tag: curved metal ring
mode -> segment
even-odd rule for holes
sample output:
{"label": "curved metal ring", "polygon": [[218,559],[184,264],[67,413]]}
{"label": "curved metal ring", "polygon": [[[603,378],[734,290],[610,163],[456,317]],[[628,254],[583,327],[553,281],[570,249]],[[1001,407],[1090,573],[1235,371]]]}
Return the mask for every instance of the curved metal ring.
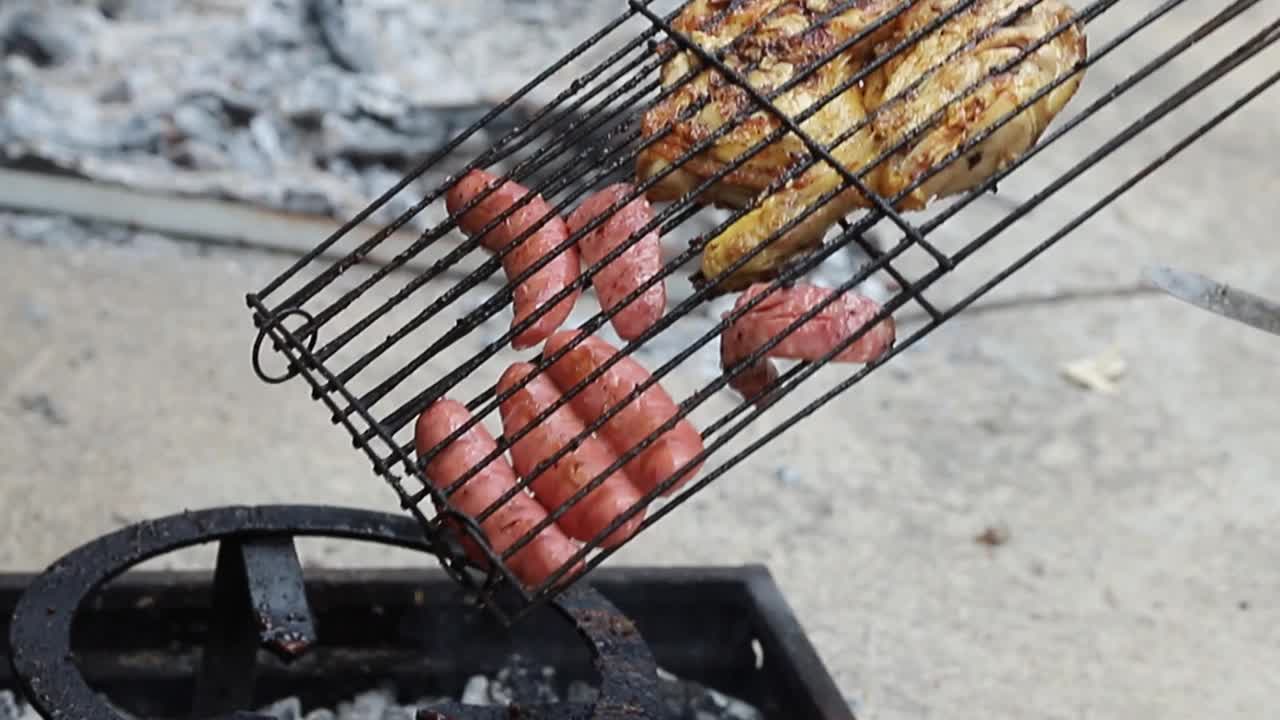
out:
{"label": "curved metal ring", "polygon": [[[261,327],[253,345],[251,360],[254,372],[263,381],[270,384],[280,384],[296,376],[298,371],[292,362],[282,375],[276,376],[270,375],[263,369],[261,355],[264,340],[272,328],[283,328],[283,321],[290,316],[298,315],[304,318],[308,324],[314,324],[315,319],[313,315],[307,311],[300,308],[292,308],[274,316]],[[307,344],[307,353],[314,351],[318,338],[318,329],[312,328],[303,342]]]}
{"label": "curved metal ring", "polygon": [[[129,526],[82,545],[60,558],[34,579],[17,603],[10,629],[11,665],[27,701],[45,718],[71,717],[80,720],[125,720],[91,689],[72,660],[71,627],[77,611],[98,588],[137,564],[172,551],[242,535],[324,536],[366,541],[429,553],[429,546],[417,524],[409,517],[363,510],[325,506],[274,505],[270,506],[232,506],[178,514]],[[610,718],[620,705],[633,709],[656,701],[656,663],[635,628],[611,603],[592,589],[576,586],[568,589],[551,604],[571,621],[593,648],[602,685],[595,709],[582,707],[581,717]],[[462,716],[488,717],[492,708],[452,707],[448,710]],[[237,713],[238,720],[269,719],[252,713]]]}
{"label": "curved metal ring", "polygon": [[[455,537],[461,541],[460,535],[465,535],[482,550],[487,550],[497,555],[480,525],[469,515],[453,509],[445,509],[440,512],[442,522],[439,526],[440,532],[441,544],[447,546],[451,543],[444,542],[444,538]],[[450,555],[442,560],[447,563],[457,563],[463,566],[469,565],[484,573],[484,580],[479,586],[486,589],[494,587],[505,579],[503,571],[491,563],[477,562],[467,557],[460,544],[458,547],[450,547],[445,551]],[[451,529],[442,521],[446,519],[451,520],[461,528],[461,533]],[[461,568],[457,568],[459,573],[465,571]]]}

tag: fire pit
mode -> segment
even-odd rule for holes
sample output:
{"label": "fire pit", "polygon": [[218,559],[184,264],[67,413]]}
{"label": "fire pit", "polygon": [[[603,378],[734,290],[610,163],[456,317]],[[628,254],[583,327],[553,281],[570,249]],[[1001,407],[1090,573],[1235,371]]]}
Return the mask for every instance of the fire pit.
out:
{"label": "fire pit", "polygon": [[[0,671],[0,718],[72,717],[89,720],[141,717],[340,717],[413,717],[423,720],[487,718],[635,718],[685,720],[773,718],[852,719],[852,714],[763,566],[702,568],[607,568],[537,610],[511,629],[474,604],[441,570],[328,570],[303,573],[292,542],[295,536],[332,536],[429,551],[418,525],[406,517],[329,507],[271,506],[220,508],[171,516],[125,528],[78,548],[38,575],[0,575],[0,597],[9,661]],[[215,572],[129,572],[129,567],[175,549],[219,541]]]}

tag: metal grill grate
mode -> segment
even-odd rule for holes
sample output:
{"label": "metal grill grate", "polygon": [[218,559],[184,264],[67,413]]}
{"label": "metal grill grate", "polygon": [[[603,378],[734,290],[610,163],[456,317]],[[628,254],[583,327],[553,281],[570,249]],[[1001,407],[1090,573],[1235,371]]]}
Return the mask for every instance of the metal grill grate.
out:
{"label": "metal grill grate", "polygon": [[[247,296],[259,332],[253,364],[264,381],[283,382],[299,373],[419,521],[450,572],[507,621],[560,590],[618,549],[600,542],[642,515],[637,533],[966,308],[1275,83],[1280,73],[1270,75],[1109,189],[1096,184],[1087,207],[1070,213],[1062,189],[1273,43],[1280,34],[1280,18],[1265,18],[1260,30],[1142,112],[1122,105],[1131,90],[1231,23],[1243,24],[1258,0],[1233,2],[1205,16],[1155,57],[1118,58],[1117,83],[1087,100],[1088,83],[1033,146],[980,181],[910,212],[911,193],[957,162],[976,162],[971,152],[1038,102],[1111,56],[1134,37],[1175,17],[1184,0],[1170,0],[1138,10],[1100,41],[1092,29],[1120,0],[1096,0],[1071,11],[1070,18],[992,67],[859,166],[848,167],[841,148],[975,44],[965,43],[931,62],[921,76],[824,143],[804,123],[845,91],[866,91],[891,62],[979,9],[997,4],[1007,10],[971,38],[977,41],[1053,0],[949,0],[922,26],[904,30],[909,13],[930,0],[828,0],[805,3],[817,19],[807,29],[821,34],[844,12],[883,6],[875,19],[830,47],[773,90],[761,91],[749,76],[771,62],[766,54],[745,65],[727,60],[750,30],[716,47],[674,28],[680,9],[661,16],[642,0],[631,0],[619,16],[481,119],[260,291]],[[722,180],[786,137],[803,149],[769,184],[768,194],[824,162],[839,175],[837,185],[710,278],[700,273],[652,326],[618,345],[619,353],[587,375],[537,416],[545,421],[623,358],[640,359],[651,376],[530,471],[485,512],[470,516],[455,507],[456,490],[535,428],[538,422],[498,437],[496,447],[444,490],[433,485],[424,469],[441,450],[486,419],[499,423],[499,406],[580,343],[580,336],[544,358],[535,347],[514,353],[511,343],[566,299],[577,298],[571,325],[587,336],[606,334],[617,312],[657,283],[680,284],[711,242],[759,205],[730,203],[728,218],[708,229],[708,196]],[[509,560],[578,502],[686,418],[700,430],[703,449],[582,546],[543,581],[527,588],[512,573]],[[555,463],[571,455],[635,398],[658,382],[678,400],[678,412],[610,465],[502,553],[494,551],[479,525]],[[722,138],[748,116],[763,112],[774,126],[753,145],[655,212],[648,222],[521,321],[501,330],[517,286]],[[946,112],[1065,33],[1089,32],[1088,55],[1030,90],[993,123],[974,133],[889,197],[874,188],[877,169],[951,117]],[[655,132],[643,126],[643,114],[698,77],[714,76],[746,96],[745,107],[656,174],[636,179],[636,157],[673,131],[671,123]],[[855,248],[864,254],[861,266],[841,273],[825,295],[764,344],[727,368],[706,372],[705,353],[733,322],[770,296]],[[754,402],[742,402],[721,391],[805,323],[849,292],[873,292],[870,283],[884,275],[890,284],[874,314],[832,346],[774,375]],[[743,289],[734,275],[814,213],[856,191],[865,201],[822,241],[774,265],[722,319],[709,312],[720,296]],[[515,276],[497,280],[505,255],[558,215],[567,217],[590,193],[618,180],[633,183],[633,190]],[[549,88],[559,90],[462,168],[437,182],[406,212],[368,236],[360,230],[383,206],[454,157],[462,143],[495,127]],[[587,293],[596,274],[652,231],[664,239],[665,258],[659,270],[607,311]],[[451,215],[443,200],[459,179],[479,167],[531,190],[471,237],[460,233],[458,219],[491,195],[486,189]],[[991,198],[998,182],[1056,147],[1059,140],[1097,116],[1106,120],[1087,154],[1050,158],[1043,187],[1020,201]],[[868,43],[877,44],[839,84],[801,112],[785,112],[777,98]],[[415,448],[414,421],[441,397],[463,400],[471,418],[430,449]],[[899,339],[855,371],[830,362],[891,318]],[[480,240],[537,196],[553,207],[497,251],[484,250]],[[1019,253],[992,241],[1039,208],[1050,217],[1052,231]],[[512,362],[533,362],[536,371],[499,394],[494,381]],[[662,81],[662,67],[680,53],[695,60],[679,82]],[[262,355],[266,339],[289,363],[281,374],[267,374]],[[717,12],[708,29],[744,4],[740,1],[704,3]],[[801,3],[772,1],[757,26]],[[991,259],[966,276],[959,268],[990,246]],[[400,231],[425,213],[428,230],[406,240]],[[487,563],[471,562],[453,527],[465,529],[473,561],[482,553]],[[885,248],[872,241],[871,231],[901,235]],[[669,497],[662,497],[691,468],[698,474]],[[704,111],[707,102],[685,107],[680,123]]]}

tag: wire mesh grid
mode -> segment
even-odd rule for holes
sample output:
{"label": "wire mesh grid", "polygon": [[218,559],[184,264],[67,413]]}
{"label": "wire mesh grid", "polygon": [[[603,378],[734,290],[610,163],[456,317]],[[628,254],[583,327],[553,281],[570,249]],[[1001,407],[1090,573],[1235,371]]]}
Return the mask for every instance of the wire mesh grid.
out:
{"label": "wire mesh grid", "polygon": [[[1107,188],[1095,183],[1073,203],[1062,190],[1271,45],[1280,34],[1280,18],[1250,19],[1260,2],[1241,0],[1185,18],[1184,0],[1143,4],[1098,0],[1071,9],[1055,0],[828,0],[808,2],[698,0],[661,14],[644,0],[631,0],[616,18],[496,107],[248,300],[259,333],[252,356],[257,374],[273,384],[300,375],[421,524],[450,574],[507,622],[566,587],[677,506],[909,348],[1093,217],[1277,81],[1274,73],[1240,93],[1153,159],[1122,159]],[[699,450],[581,542],[534,583],[512,574],[513,559],[680,423],[690,421],[700,435]],[[603,257],[587,265],[530,313],[512,315],[514,289],[752,117],[767,118],[753,145],[700,176]],[[558,472],[653,386],[677,399],[674,410],[640,441],[619,449],[565,501],[545,505],[545,515],[498,551],[482,526],[544,476]],[[1020,93],[999,118],[969,132],[888,196],[875,187],[877,169],[956,118],[947,112],[1071,33],[1088,33],[1088,51]],[[644,378],[596,417],[581,417],[574,436],[543,456],[480,512],[462,512],[456,492],[545,424],[621,363],[639,360]],[[901,133],[852,162],[842,148],[896,105],[911,102],[930,76],[1046,6],[1059,10],[1062,21],[1011,49]],[[483,456],[441,483],[425,469],[475,427],[502,427],[502,406],[591,336],[607,338],[617,351],[518,428],[505,427]],[[1031,147],[925,208],[911,207],[912,192],[958,163],[974,164],[986,141],[1056,91],[1091,74],[1111,57],[1110,87],[1083,86]],[[715,241],[810,168],[825,168],[837,176],[827,191],[750,244],[714,277],[687,273]],[[854,294],[879,295],[850,332],[770,378],[750,403],[725,390],[798,329]],[[700,137],[659,171],[637,178],[637,157],[715,103],[706,92],[657,130],[644,124],[647,115],[700,76],[745,98],[734,115]],[[763,344],[722,367],[714,348],[734,322],[770,296],[822,273],[826,291]],[[753,74],[771,63],[768,53],[745,53],[753,32],[788,14],[807,19],[793,34],[826,42],[785,80],[762,87]],[[609,207],[536,259],[499,280],[505,258],[542,227],[575,210],[590,193],[619,180],[631,184]],[[900,56],[920,66],[917,78],[820,142],[806,122],[845,92],[871,92]],[[663,264],[613,306],[588,299],[595,275],[653,232],[663,239]],[[363,229],[394,199],[434,173],[459,150],[539,94],[549,96],[460,169],[434,180],[410,208],[367,235]],[[451,213],[443,200],[462,177],[482,168],[529,189],[474,233],[461,233],[459,219],[497,191],[492,183]],[[808,218],[850,196],[861,205],[843,205],[824,240],[797,249],[746,284],[736,275]],[[760,153],[791,141],[790,161],[746,202],[714,203],[708,195]],[[645,330],[625,340],[611,333],[614,317],[654,285],[670,285],[671,305]],[[833,87],[796,113],[777,100],[837,60],[869,47]],[[582,332],[550,353],[512,342],[566,302],[574,307],[565,324]],[[465,404],[466,418],[429,448],[415,445],[415,424],[427,409],[446,397]],[[856,368],[838,360],[884,323],[892,323],[896,338]],[[1206,59],[1188,53],[1233,22],[1259,29]],[[525,207],[543,199],[549,207],[494,250],[481,244]],[[980,16],[992,18],[941,55],[922,57],[929,39]],[[1153,57],[1124,52],[1131,38],[1162,29],[1171,42]],[[1170,88],[1152,108],[1125,105],[1135,87],[1154,78]],[[1021,201],[991,194],[1014,173],[1019,189],[1044,181]],[[514,363],[530,363],[534,370],[499,392],[494,380]],[[713,35],[746,6],[758,10],[735,36]],[[1040,232],[1011,240],[1007,230],[1037,212]],[[704,13],[702,33],[676,29],[690,7]],[[262,356],[269,341],[288,369],[269,375]],[[1069,133],[1084,131],[1089,152],[1059,144]],[[854,11],[865,21],[852,30],[838,23]],[[672,60],[684,57],[684,73],[671,79]],[[1188,78],[1187,62],[1207,65]],[[423,233],[402,233],[413,220]]]}

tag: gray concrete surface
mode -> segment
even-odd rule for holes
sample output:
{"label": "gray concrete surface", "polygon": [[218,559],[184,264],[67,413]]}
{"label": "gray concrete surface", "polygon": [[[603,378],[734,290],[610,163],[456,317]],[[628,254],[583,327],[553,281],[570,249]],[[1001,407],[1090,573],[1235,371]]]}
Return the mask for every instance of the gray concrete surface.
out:
{"label": "gray concrete surface", "polygon": [[[1275,248],[1279,95],[1265,96],[991,295],[1014,306],[961,316],[711,486],[613,559],[619,563],[767,563],[835,677],[866,718],[1252,719],[1269,715],[1280,684],[1268,670],[1280,662],[1279,494],[1274,487],[1280,440],[1279,340],[1156,295],[1019,304],[1019,296],[1105,290],[1132,284],[1144,262],[1168,262],[1279,296],[1280,268]],[[393,510],[394,498],[298,383],[264,387],[248,367],[252,330],[242,298],[284,267],[282,258],[143,238],[127,244],[0,240],[0,569],[37,569],[83,540],[140,518],[223,503],[312,501]],[[1009,260],[1015,243],[1033,243],[1278,64],[1274,50],[1152,132],[1143,147],[1085,178],[960,270],[937,298],[954,298]],[[1245,22],[1171,72],[1157,76],[1140,100],[1108,113],[1002,190],[1001,198],[1027,198],[1053,172],[1076,160],[1261,22]],[[1062,379],[1063,364],[1114,349],[1128,364],[1113,394],[1085,390]],[[316,542],[305,547],[308,564],[404,564],[412,557]],[[1119,80],[1126,63],[1150,55],[1150,46],[1137,46],[1089,78],[1084,96],[1095,97]],[[1001,200],[989,200],[939,240],[955,247],[999,212]],[[783,409],[797,407],[841,374],[833,369],[806,385]],[[1204,10],[1174,18],[1151,42],[1188,30]],[[1152,4],[1121,3],[1107,28],[1117,28]],[[706,380],[691,372],[672,377],[673,392],[685,394]],[[1008,532],[1006,543],[993,547],[974,541],[989,526]],[[744,434],[754,437],[781,419],[781,409]],[[198,551],[171,562],[207,563]],[[1252,18],[1275,16],[1272,2]],[[732,405],[718,396],[712,411]]]}

